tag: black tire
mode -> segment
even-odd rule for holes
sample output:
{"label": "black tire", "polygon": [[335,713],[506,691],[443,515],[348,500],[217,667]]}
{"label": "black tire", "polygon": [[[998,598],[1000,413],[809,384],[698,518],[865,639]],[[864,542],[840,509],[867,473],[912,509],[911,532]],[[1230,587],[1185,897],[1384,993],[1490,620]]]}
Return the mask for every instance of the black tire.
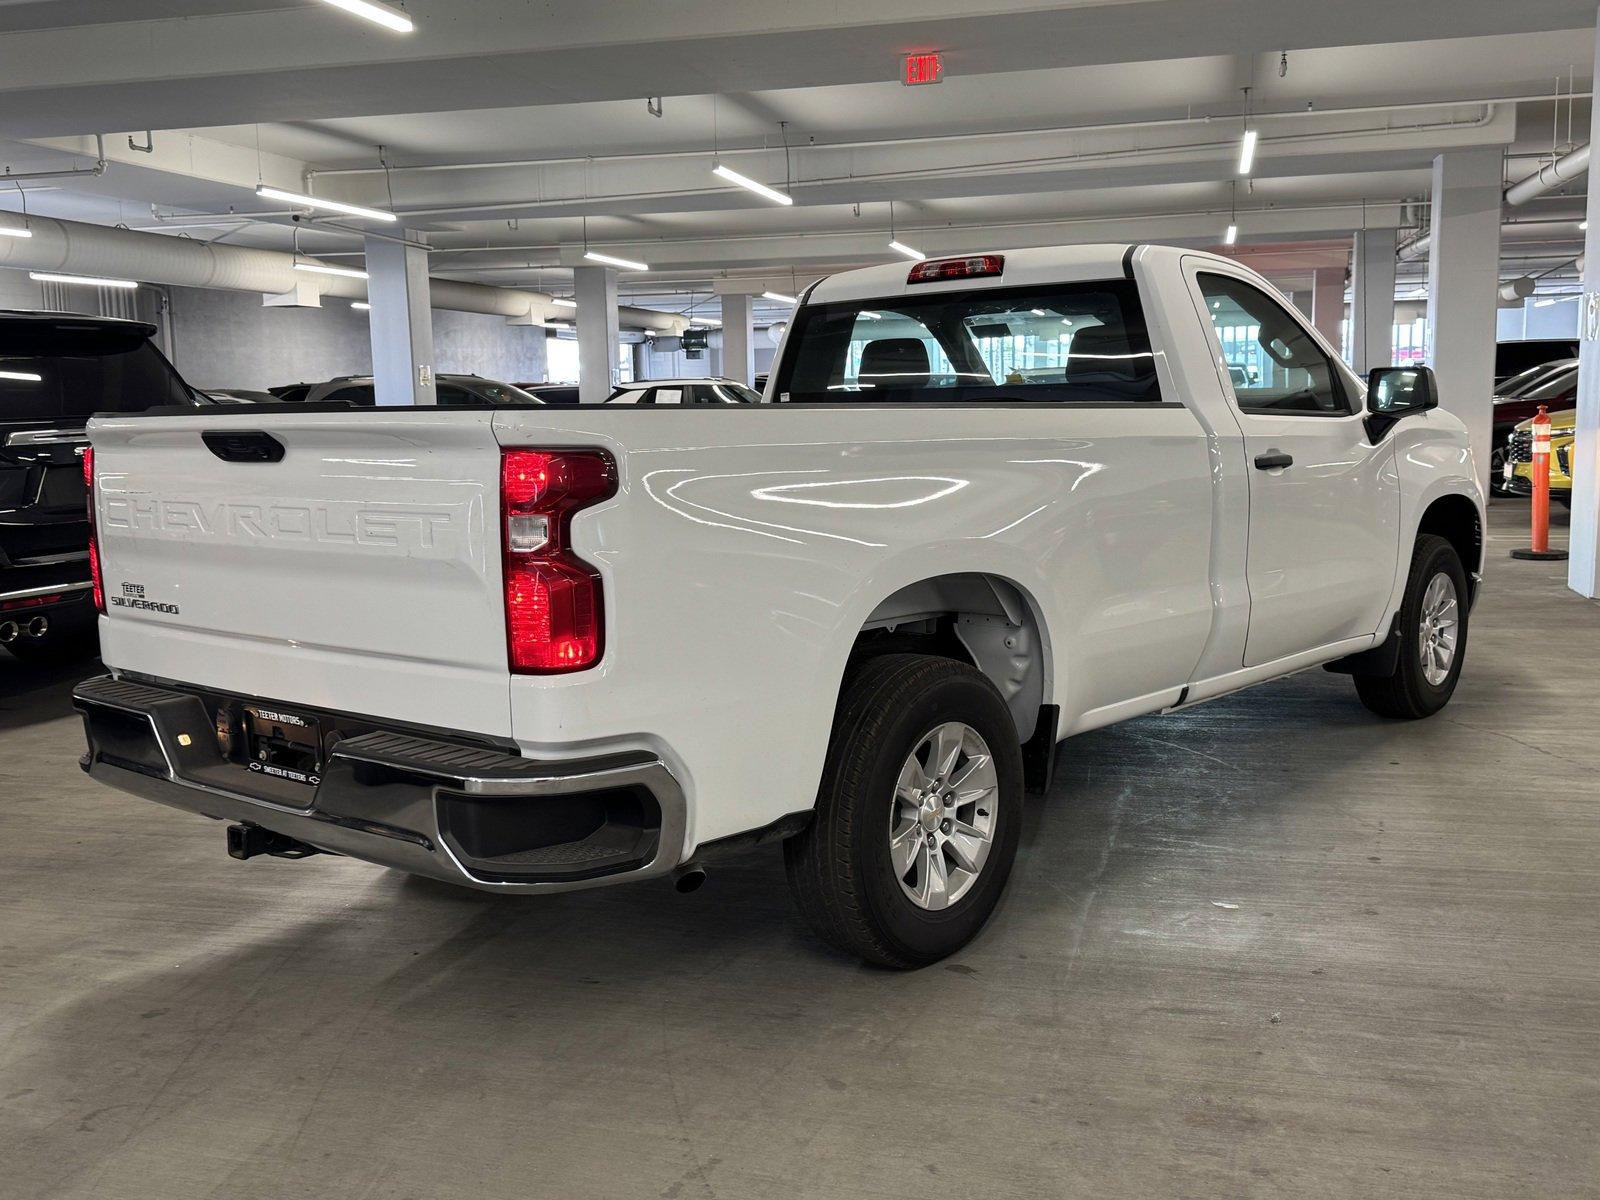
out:
{"label": "black tire", "polygon": [[1520,495],[1508,487],[1505,482],[1503,471],[1508,449],[1504,444],[1504,438],[1497,428],[1494,435],[1494,442],[1490,458],[1490,491],[1493,496],[1514,497]]}
{"label": "black tire", "polygon": [[[786,872],[798,907],[814,931],[830,945],[880,966],[910,970],[954,953],[978,933],[994,909],[1007,881],[1020,837],[1023,769],[1016,727],[1000,694],[986,677],[971,666],[952,659],[914,654],[890,654],[862,661],[847,678],[837,710],[813,822],[785,843]],[[994,826],[989,853],[966,894],[939,912],[920,907],[905,894],[890,860],[889,841],[899,772],[930,730],[946,722],[962,722],[980,735],[989,748],[996,775]]]}
{"label": "black tire", "polygon": [[[1441,537],[1428,534],[1419,536],[1413,554],[1405,595],[1398,616],[1400,645],[1396,670],[1389,676],[1355,675],[1355,685],[1361,702],[1374,713],[1387,718],[1412,720],[1432,716],[1448,703],[1456,687],[1468,647],[1469,595],[1465,571],[1453,545]],[[1423,671],[1421,626],[1423,599],[1430,582],[1441,573],[1448,575],[1455,588],[1457,600],[1456,648],[1447,675],[1439,684],[1430,683]]]}

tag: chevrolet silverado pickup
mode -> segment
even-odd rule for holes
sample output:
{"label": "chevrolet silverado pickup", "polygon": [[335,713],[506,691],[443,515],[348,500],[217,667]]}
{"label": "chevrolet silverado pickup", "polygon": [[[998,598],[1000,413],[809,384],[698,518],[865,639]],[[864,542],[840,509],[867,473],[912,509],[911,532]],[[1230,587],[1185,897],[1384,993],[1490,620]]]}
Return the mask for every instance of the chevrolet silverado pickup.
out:
{"label": "chevrolet silverado pickup", "polygon": [[801,297],[761,405],[341,409],[300,405],[100,417],[91,424],[90,484],[103,657],[112,674],[79,685],[91,775],[137,795],[226,822],[234,856],[342,854],[489,891],[535,894],[671,875],[687,889],[719,851],[781,841],[797,906],[823,940],[874,963],[904,968],[936,961],[973,937],[997,903],[1018,849],[1024,791],[1046,787],[1059,741],[1118,720],[1179,709],[1314,666],[1350,674],[1365,706],[1386,719],[1434,714],[1456,689],[1483,555],[1483,505],[1463,424],[1440,408],[1427,368],[1384,368],[1363,384],[1267,282],[1228,259],[1166,246],[1075,246],[873,267],[824,279]]}

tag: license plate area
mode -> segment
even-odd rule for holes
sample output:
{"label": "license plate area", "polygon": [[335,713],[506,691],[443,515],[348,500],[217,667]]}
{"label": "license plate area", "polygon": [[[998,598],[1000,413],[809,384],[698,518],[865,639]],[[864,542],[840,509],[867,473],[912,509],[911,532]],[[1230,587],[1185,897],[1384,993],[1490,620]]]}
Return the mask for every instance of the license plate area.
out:
{"label": "license plate area", "polygon": [[313,718],[278,708],[246,704],[243,708],[246,765],[250,771],[313,787],[320,783],[322,767],[322,742],[320,722]]}

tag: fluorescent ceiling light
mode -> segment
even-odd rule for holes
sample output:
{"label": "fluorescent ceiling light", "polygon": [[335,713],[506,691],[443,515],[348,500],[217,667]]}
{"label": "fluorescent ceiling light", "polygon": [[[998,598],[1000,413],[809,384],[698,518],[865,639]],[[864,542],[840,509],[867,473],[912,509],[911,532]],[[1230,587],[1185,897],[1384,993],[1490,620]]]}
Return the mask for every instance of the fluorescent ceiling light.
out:
{"label": "fluorescent ceiling light", "polygon": [[888,244],[890,248],[907,257],[919,261],[927,258],[923,253],[897,240],[891,240]]}
{"label": "fluorescent ceiling light", "polygon": [[1536,301],[1534,307],[1542,308],[1552,306],[1567,301],[1579,299],[1577,295],[1573,294],[1565,295],[1545,298]]}
{"label": "fluorescent ceiling light", "polygon": [[1257,131],[1253,129],[1248,129],[1244,132],[1241,145],[1238,172],[1241,176],[1250,174],[1253,164],[1257,141]]}
{"label": "fluorescent ceiling light", "polygon": [[565,308],[576,309],[578,306],[576,301],[571,299],[556,297],[549,301],[552,305]]}
{"label": "fluorescent ceiling light", "polygon": [[0,236],[19,238],[30,238],[34,235],[30,229],[20,228],[0,227]]}
{"label": "fluorescent ceiling light", "polygon": [[768,291],[762,293],[762,297],[776,302],[794,305],[798,303],[797,298],[779,293]]}
{"label": "fluorescent ceiling light", "polygon": [[42,376],[35,373],[0,370],[0,380],[37,383],[43,381]]}
{"label": "fluorescent ceiling light", "polygon": [[49,282],[72,285],[94,286],[127,289],[136,289],[139,285],[136,281],[127,280],[56,274],[52,273],[30,272],[30,279],[41,282]]}
{"label": "fluorescent ceiling light", "polygon": [[1230,223],[1226,228],[1223,240],[1223,245],[1235,245],[1238,231],[1236,224]]}
{"label": "fluorescent ceiling light", "polygon": [[871,320],[882,320],[882,314],[874,311],[862,310],[859,314],[860,317]]}
{"label": "fluorescent ceiling light", "polygon": [[413,32],[415,27],[413,21],[403,13],[380,0],[321,0],[326,4],[340,9],[394,31],[405,33]]}
{"label": "fluorescent ceiling light", "polygon": [[792,197],[750,178],[720,163],[712,168],[714,174],[774,202],[785,205],[792,205],[794,202]]}
{"label": "fluorescent ceiling light", "polygon": [[293,264],[293,269],[304,272],[331,275],[365,280],[369,277],[367,271],[350,268],[314,263],[297,262]]}
{"label": "fluorescent ceiling light", "polygon": [[650,270],[648,264],[641,262],[593,251],[585,251],[584,255],[585,259],[636,271],[645,271]]}
{"label": "fluorescent ceiling light", "polygon": [[361,218],[391,222],[397,221],[398,217],[393,213],[271,187],[263,184],[256,189],[256,194],[260,197],[313,208],[317,208]]}
{"label": "fluorescent ceiling light", "polygon": [[1578,227],[1579,231],[1586,231],[1588,227],[1587,219],[1579,222]]}
{"label": "fluorescent ceiling light", "polygon": [[365,311],[370,310],[372,306],[369,302],[363,302],[357,301],[351,303],[351,308],[357,310]]}
{"label": "fluorescent ceiling light", "polygon": [[691,324],[713,327],[719,327],[723,324],[720,320],[706,317],[694,316],[689,318]]}

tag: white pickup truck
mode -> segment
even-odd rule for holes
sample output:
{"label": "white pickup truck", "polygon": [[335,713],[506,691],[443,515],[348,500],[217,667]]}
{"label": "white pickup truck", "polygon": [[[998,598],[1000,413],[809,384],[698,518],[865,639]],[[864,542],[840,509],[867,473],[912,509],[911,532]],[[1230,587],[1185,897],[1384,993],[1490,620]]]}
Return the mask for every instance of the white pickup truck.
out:
{"label": "white pickup truck", "polygon": [[1017,852],[1024,789],[1045,787],[1059,741],[1121,719],[1180,708],[1319,664],[1353,675],[1360,700],[1384,718],[1423,718],[1445,705],[1457,684],[1483,553],[1483,506],[1463,424],[1437,408],[1430,371],[1394,368],[1361,382],[1264,280],[1228,259],[1166,246],[1077,246],[875,267],[822,280],[801,299],[762,405],[715,408],[383,408],[356,410],[290,405],[100,417],[90,425],[96,586],[107,675],[78,686],[92,775],[129,792],[228,822],[233,855],[338,853],[494,892],[548,892],[670,875],[688,889],[718,851],[781,839],[797,903],[821,937],[872,962],[908,968],[946,956],[975,935],[996,903]]}

